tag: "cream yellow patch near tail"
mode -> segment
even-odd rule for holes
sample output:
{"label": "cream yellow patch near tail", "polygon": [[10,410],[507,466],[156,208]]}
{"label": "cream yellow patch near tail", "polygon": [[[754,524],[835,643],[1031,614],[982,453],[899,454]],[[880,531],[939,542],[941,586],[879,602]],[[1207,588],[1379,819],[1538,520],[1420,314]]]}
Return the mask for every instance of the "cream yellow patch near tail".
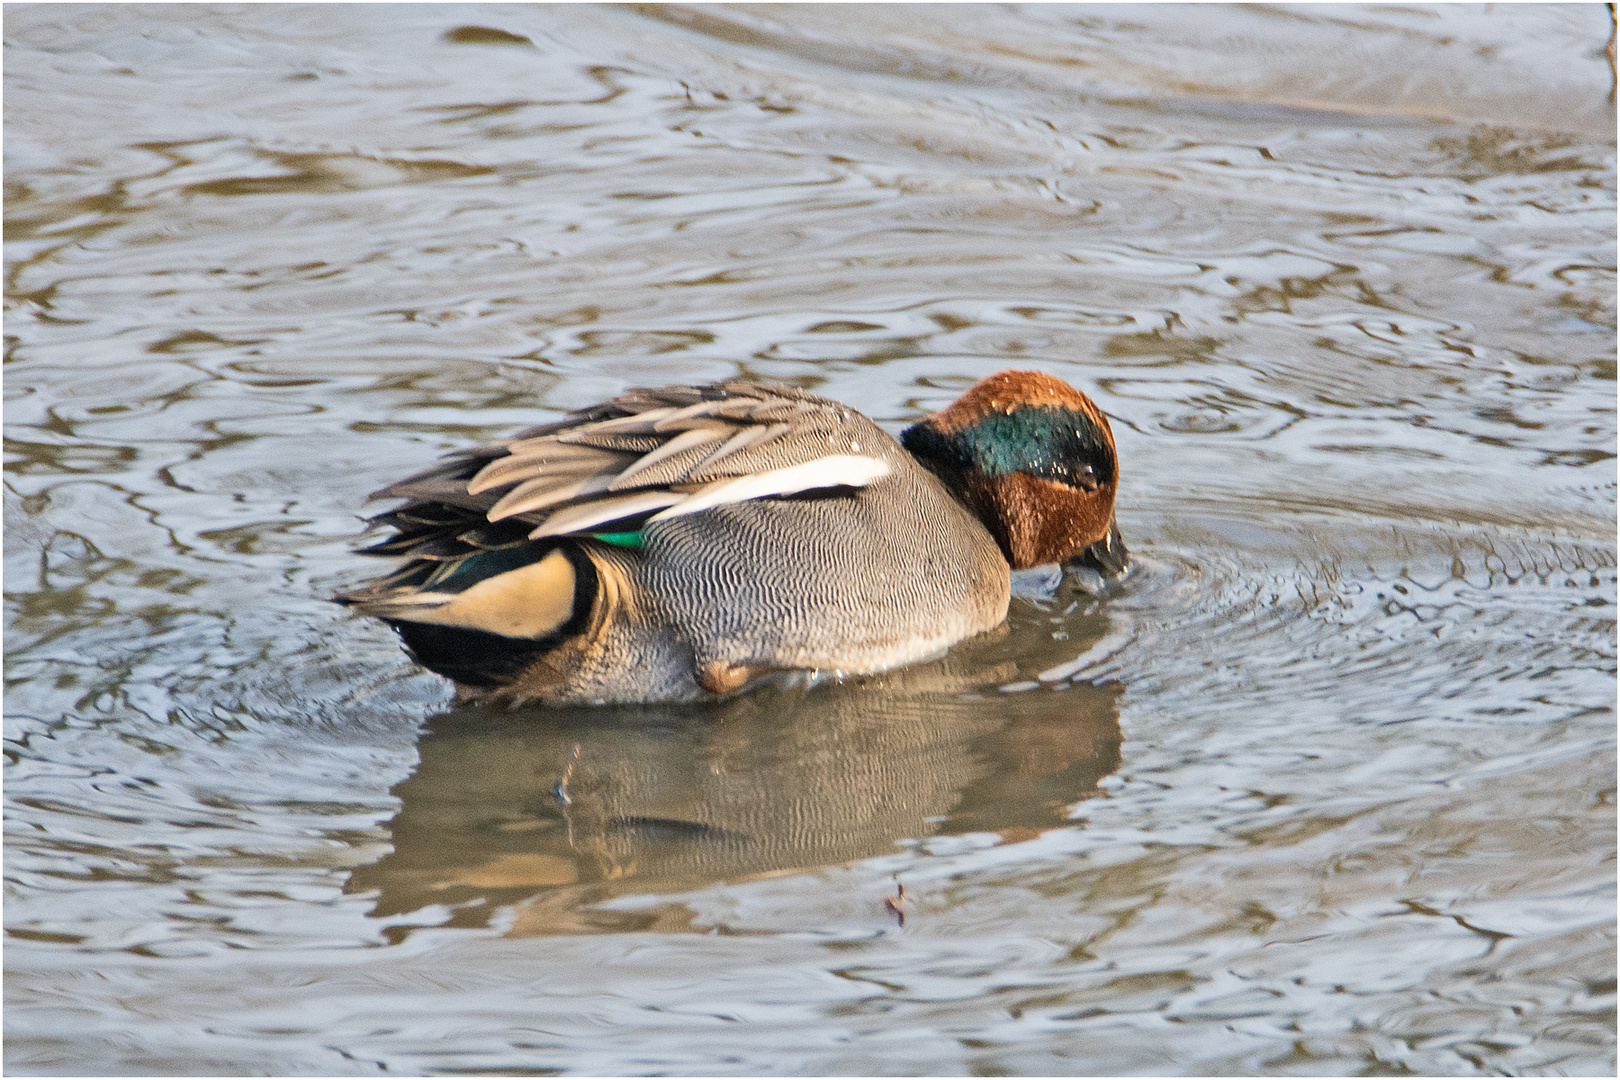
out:
{"label": "cream yellow patch near tail", "polygon": [[426,610],[414,611],[408,616],[410,621],[472,629],[514,638],[539,638],[555,631],[573,616],[576,572],[568,558],[559,548],[539,561],[477,583],[459,594],[451,601]]}

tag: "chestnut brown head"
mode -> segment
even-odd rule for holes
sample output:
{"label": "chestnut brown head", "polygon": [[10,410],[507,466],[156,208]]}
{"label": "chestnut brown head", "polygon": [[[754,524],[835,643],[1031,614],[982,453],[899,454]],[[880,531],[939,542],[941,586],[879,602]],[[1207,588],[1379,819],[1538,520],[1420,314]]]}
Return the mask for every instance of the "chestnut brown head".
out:
{"label": "chestnut brown head", "polygon": [[1058,378],[1036,372],[1003,371],[977,383],[947,409],[907,429],[900,439],[908,451],[937,475],[986,525],[1014,569],[1078,559],[1111,576],[1123,572],[1129,558],[1113,518],[1118,466],[1112,433],[1106,418],[1090,399]]}

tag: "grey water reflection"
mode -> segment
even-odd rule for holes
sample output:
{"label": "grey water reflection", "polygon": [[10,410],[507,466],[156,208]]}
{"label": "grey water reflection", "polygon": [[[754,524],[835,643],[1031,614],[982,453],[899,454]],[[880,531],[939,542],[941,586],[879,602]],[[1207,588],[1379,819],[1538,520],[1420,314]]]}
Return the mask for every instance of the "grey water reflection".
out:
{"label": "grey water reflection", "polygon": [[767,689],[713,708],[677,707],[497,713],[466,707],[429,721],[414,774],[392,789],[402,808],[388,823],[394,850],[348,878],[346,893],[378,893],[371,914],[382,919],[441,904],[453,912],[441,926],[481,927],[511,904],[520,905],[506,932],[516,936],[688,927],[692,914],[677,907],[622,913],[592,907],[622,893],[683,889],[781,871],[812,869],[893,852],[897,842],[938,835],[991,832],[1002,843],[1026,841],[1067,820],[1071,805],[1098,793],[1096,783],[1119,766],[1118,684],[1009,695],[987,710],[983,695],[1001,696],[996,684],[952,656],[952,660],[893,675],[811,688]]}

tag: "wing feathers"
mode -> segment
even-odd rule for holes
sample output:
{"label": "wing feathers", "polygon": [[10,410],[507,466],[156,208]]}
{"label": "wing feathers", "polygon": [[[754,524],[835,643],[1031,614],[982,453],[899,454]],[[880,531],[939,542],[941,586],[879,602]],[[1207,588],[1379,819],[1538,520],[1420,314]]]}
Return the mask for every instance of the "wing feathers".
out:
{"label": "wing feathers", "polygon": [[544,523],[529,534],[531,539],[582,532],[606,523],[643,514],[684,501],[688,496],[682,493],[666,490],[653,490],[619,497],[571,506],[554,512]]}
{"label": "wing feathers", "polygon": [[609,490],[618,473],[610,469],[579,478],[543,476],[521,484],[499,500],[488,512],[488,519],[493,522]]}
{"label": "wing feathers", "polygon": [[376,493],[375,498],[404,498],[412,501],[372,520],[395,527],[401,533],[367,549],[369,553],[441,560],[520,543],[531,523],[530,539],[585,532],[605,524],[653,515],[649,520],[661,520],[738,502],[831,487],[865,487],[891,472],[887,458],[900,451],[885,434],[848,408],[796,389],[735,381],[716,385],[637,389],[559,421],[527,429],[512,440],[474,448]]}
{"label": "wing feathers", "polygon": [[408,498],[480,512],[485,512],[494,500],[488,497],[472,495],[467,491],[466,480],[428,480],[396,484],[380,493],[378,498]]}
{"label": "wing feathers", "polygon": [[613,490],[621,490],[628,486],[630,480],[661,462],[697,448],[709,448],[711,444],[721,441],[734,430],[728,427],[704,426],[685,431],[671,439],[656,450],[645,455],[620,473],[611,486]]}
{"label": "wing feathers", "polygon": [[607,450],[639,454],[650,452],[662,444],[663,438],[656,434],[641,435],[611,432],[596,432],[592,427],[560,434],[556,438],[564,444],[589,446]]}
{"label": "wing feathers", "polygon": [[531,457],[542,453],[559,461],[574,458],[588,458],[605,452],[598,448],[587,446],[580,446],[559,442],[556,435],[516,440],[506,444],[500,444],[497,449],[508,451],[511,456],[526,456]]}
{"label": "wing feathers", "polygon": [[700,401],[700,402],[672,411],[657,421],[654,430],[661,432],[680,430],[686,422],[692,419],[714,417],[719,406],[726,404],[722,401]]}
{"label": "wing feathers", "polygon": [[569,446],[552,442],[549,446],[496,459],[479,471],[467,485],[467,492],[474,494],[547,475],[562,477],[588,475],[610,469],[619,469],[636,460],[635,455],[614,453],[593,448]]}
{"label": "wing feathers", "polygon": [[712,468],[732,455],[746,449],[767,444],[790,430],[790,425],[778,423],[767,426],[754,425],[743,429],[698,464],[693,473],[699,473]]}
{"label": "wing feathers", "polygon": [[677,410],[671,407],[652,408],[630,415],[594,423],[589,426],[590,431],[599,433],[650,434],[660,429],[656,426],[659,421]]}

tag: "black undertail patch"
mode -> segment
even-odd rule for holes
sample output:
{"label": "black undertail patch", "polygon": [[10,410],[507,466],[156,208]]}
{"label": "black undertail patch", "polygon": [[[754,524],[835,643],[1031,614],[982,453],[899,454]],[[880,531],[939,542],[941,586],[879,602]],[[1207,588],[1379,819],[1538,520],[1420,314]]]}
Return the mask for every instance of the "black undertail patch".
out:
{"label": "black undertail patch", "polygon": [[457,683],[483,689],[498,687],[508,682],[539,659],[554,643],[546,640],[518,639],[472,629],[390,620],[412,658],[422,666]]}

